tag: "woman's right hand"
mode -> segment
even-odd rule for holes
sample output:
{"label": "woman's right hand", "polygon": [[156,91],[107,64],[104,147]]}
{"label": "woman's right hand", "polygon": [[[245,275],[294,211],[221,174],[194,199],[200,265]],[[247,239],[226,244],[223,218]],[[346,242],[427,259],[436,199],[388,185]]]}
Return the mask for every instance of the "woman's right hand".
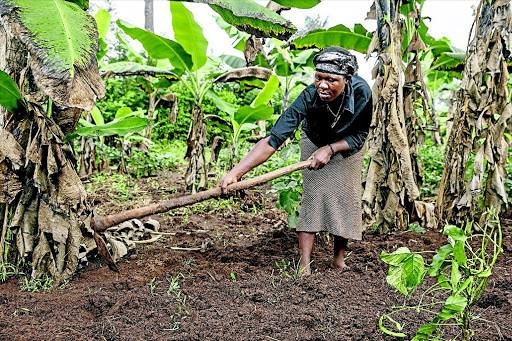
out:
{"label": "woman's right hand", "polygon": [[227,188],[230,184],[238,182],[239,178],[237,174],[232,170],[229,172],[218,182],[217,187],[221,187],[223,193],[227,193]]}

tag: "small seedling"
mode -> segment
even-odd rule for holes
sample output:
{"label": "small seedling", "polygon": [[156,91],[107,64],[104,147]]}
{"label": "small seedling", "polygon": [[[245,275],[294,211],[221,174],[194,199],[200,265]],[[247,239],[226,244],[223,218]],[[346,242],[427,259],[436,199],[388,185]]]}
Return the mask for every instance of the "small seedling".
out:
{"label": "small seedling", "polygon": [[234,283],[235,282],[237,281],[236,276],[234,273],[231,273],[230,275]]}
{"label": "small seedling", "polygon": [[151,295],[154,295],[154,292],[156,288],[155,281],[156,281],[156,277],[155,278],[154,276],[150,282],[150,291]]}
{"label": "small seedling", "polygon": [[295,280],[298,279],[305,269],[312,264],[313,260],[305,267],[301,268],[300,265],[300,258],[298,262],[296,262],[293,259],[292,262],[290,262],[283,259],[282,258],[281,262],[277,262],[275,263],[277,267],[283,275],[287,277]]}

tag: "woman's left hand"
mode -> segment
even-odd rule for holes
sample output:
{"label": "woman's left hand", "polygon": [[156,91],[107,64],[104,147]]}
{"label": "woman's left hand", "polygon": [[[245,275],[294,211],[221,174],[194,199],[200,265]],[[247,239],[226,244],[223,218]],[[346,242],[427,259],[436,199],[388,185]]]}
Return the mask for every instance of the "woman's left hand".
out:
{"label": "woman's left hand", "polygon": [[330,147],[328,145],[320,148],[315,151],[312,156],[312,162],[309,168],[312,169],[317,170],[323,168],[330,160],[332,156],[332,152]]}

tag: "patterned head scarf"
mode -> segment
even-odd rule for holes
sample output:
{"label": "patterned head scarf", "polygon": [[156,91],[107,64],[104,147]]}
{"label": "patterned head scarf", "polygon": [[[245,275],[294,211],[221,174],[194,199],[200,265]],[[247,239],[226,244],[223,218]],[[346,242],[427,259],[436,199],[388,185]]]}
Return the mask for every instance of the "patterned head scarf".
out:
{"label": "patterned head scarf", "polygon": [[350,77],[357,73],[358,66],[356,57],[342,47],[330,46],[315,55],[313,61],[315,68],[315,70],[319,72],[333,74],[346,76]]}

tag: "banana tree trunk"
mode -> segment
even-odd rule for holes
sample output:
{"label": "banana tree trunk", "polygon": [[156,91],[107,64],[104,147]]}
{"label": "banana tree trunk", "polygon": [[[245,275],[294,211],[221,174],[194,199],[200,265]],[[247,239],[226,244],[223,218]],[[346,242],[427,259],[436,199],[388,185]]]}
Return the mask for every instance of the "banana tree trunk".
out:
{"label": "banana tree trunk", "polygon": [[157,91],[155,91],[149,94],[148,114],[148,117],[149,123],[144,134],[146,138],[151,139],[152,128],[154,123],[154,114],[157,103],[156,99],[157,93]]}
{"label": "banana tree trunk", "polygon": [[458,97],[456,114],[445,152],[445,165],[436,206],[436,210],[439,220],[457,224],[473,218],[479,207],[493,208],[499,211],[502,203],[508,203],[504,182],[507,175],[505,168],[508,156],[508,145],[504,134],[509,131],[510,118],[512,114],[512,107],[509,101],[507,60],[512,52],[508,41],[512,31],[512,18],[509,0],[494,1],[482,0],[479,5],[476,19],[474,36],[468,48],[466,64]]}
{"label": "banana tree trunk", "polygon": [[401,50],[402,38],[399,14],[401,1],[375,0],[378,23],[378,28],[371,45],[368,51],[378,48],[379,56],[377,68],[378,76],[373,88],[374,98],[377,100],[368,138],[370,161],[365,172],[365,182],[363,198],[363,216],[366,226],[378,226],[378,232],[385,233],[394,230],[405,229],[414,201],[420,196],[410,152],[406,120],[404,114],[404,105],[402,79],[402,54]]}
{"label": "banana tree trunk", "polygon": [[192,120],[187,139],[187,150],[185,158],[188,162],[188,166],[185,176],[185,182],[188,190],[192,191],[194,193],[207,187],[207,165],[205,159],[205,149],[207,142],[207,132],[202,109],[197,99],[194,102],[192,110]]}
{"label": "banana tree trunk", "polygon": [[[80,247],[90,250],[96,246],[92,238],[92,233],[78,217],[87,212],[85,190],[76,172],[74,154],[69,146],[62,143],[65,135],[76,127],[81,110],[59,108],[54,104],[50,118],[40,104],[35,103],[45,97],[33,91],[36,87],[30,83],[32,79],[31,70],[25,66],[27,51],[8,32],[8,25],[0,26],[0,68],[9,73],[22,89],[31,89],[34,102],[29,104],[29,109],[27,113],[13,115],[0,109],[0,116],[3,124],[0,128],[0,206],[1,219],[0,260],[13,263],[31,264],[31,277],[37,278],[43,275],[52,276],[56,284],[71,277],[76,269]],[[3,258],[7,247],[7,259]]]}

